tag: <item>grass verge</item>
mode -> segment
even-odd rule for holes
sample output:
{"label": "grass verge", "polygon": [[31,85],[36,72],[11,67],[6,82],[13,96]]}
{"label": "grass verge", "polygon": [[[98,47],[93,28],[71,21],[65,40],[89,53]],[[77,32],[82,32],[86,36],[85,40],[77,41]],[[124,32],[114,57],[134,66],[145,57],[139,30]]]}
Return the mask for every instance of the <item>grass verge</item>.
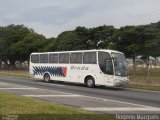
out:
{"label": "grass verge", "polygon": [[53,103],[47,103],[43,101],[36,99],[25,97],[13,95],[14,94],[4,93],[0,92],[0,119],[2,118],[15,117],[21,120],[23,119],[28,120],[40,120],[38,119],[45,120],[115,120],[115,118],[111,115],[102,114],[98,114],[83,110],[74,108],[67,106],[62,105]]}
{"label": "grass verge", "polygon": [[0,70],[0,75],[9,76],[23,77],[29,77],[29,72],[27,71],[17,71],[19,70],[16,71],[12,70],[14,71],[10,70]]}
{"label": "grass verge", "polygon": [[[137,68],[135,73],[135,77],[147,77],[147,72],[146,68]],[[153,69],[150,69],[150,78],[155,79],[159,79],[160,78],[160,74],[158,73],[160,73],[160,69],[156,68],[158,69],[154,68],[151,68]],[[131,67],[129,70],[129,76],[133,76],[134,71],[133,70]]]}

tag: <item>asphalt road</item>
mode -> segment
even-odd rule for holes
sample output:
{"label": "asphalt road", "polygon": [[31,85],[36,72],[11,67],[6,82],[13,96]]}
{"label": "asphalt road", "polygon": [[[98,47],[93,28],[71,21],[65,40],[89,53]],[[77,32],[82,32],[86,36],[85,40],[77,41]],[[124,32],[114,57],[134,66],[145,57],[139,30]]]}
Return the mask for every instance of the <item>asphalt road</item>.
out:
{"label": "asphalt road", "polygon": [[[65,100],[61,98],[50,98],[51,96],[46,97],[45,100],[54,101],[64,104],[85,108],[89,110],[96,111],[106,111],[106,109],[104,108],[112,107],[114,112],[114,108],[120,107],[123,108],[121,109],[130,107],[137,108],[141,108],[139,107],[145,108],[150,107],[158,108],[158,113],[160,113],[160,92],[149,91],[141,90],[130,89],[124,88],[125,89],[113,88],[100,87],[92,88],[88,88],[83,85],[73,84],[69,83],[59,82],[46,83],[41,80],[35,80],[27,78],[23,78],[11,77],[0,76],[0,82],[18,85],[31,87],[36,88],[38,88],[42,90],[47,90],[66,94],[63,97],[68,94],[71,94],[73,98],[67,101],[67,97]],[[93,105],[96,109],[96,110],[91,108],[93,108]],[[80,101],[84,101],[81,104]],[[31,95],[31,97],[35,97],[33,96]],[[81,98],[77,97],[81,96]],[[95,105],[93,104],[97,104],[97,106]],[[48,94],[50,94],[49,91]],[[137,111],[137,109],[134,110]]]}

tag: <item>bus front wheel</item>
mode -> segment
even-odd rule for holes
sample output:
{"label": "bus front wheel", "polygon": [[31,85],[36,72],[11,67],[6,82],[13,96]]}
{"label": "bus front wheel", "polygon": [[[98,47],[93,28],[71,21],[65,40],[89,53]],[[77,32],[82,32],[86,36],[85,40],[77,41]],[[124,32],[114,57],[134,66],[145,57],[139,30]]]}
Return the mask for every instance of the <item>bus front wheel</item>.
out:
{"label": "bus front wheel", "polygon": [[50,82],[50,76],[47,72],[45,75],[44,73],[44,81],[48,83]]}
{"label": "bus front wheel", "polygon": [[90,88],[93,88],[95,85],[95,81],[93,77],[87,77],[85,81],[86,86]]}

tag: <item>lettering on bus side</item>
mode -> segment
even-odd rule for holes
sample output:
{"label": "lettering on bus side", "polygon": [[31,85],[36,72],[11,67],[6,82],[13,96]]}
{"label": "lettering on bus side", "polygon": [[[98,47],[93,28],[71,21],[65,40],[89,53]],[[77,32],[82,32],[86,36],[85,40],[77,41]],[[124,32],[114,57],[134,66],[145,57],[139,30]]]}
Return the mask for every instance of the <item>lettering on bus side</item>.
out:
{"label": "lettering on bus side", "polygon": [[88,67],[83,66],[83,67],[71,66],[71,70],[88,70],[90,68]]}

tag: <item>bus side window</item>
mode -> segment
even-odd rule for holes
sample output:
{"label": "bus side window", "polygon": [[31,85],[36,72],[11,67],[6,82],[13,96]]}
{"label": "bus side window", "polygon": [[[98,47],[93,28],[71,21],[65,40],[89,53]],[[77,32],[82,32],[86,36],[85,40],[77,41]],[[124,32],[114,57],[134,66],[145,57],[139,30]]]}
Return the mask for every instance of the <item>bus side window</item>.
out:
{"label": "bus side window", "polygon": [[82,53],[71,53],[70,60],[71,63],[82,63]]}
{"label": "bus side window", "polygon": [[97,62],[96,57],[96,52],[84,52],[83,59],[83,63],[94,64],[98,63]]}
{"label": "bus side window", "polygon": [[69,63],[69,59],[70,55],[69,53],[60,53],[59,56],[59,63]]}
{"label": "bus side window", "polygon": [[102,52],[98,52],[98,56],[99,66],[102,72],[106,74],[113,75],[113,67],[111,57],[109,54],[110,53]]}
{"label": "bus side window", "polygon": [[48,63],[48,54],[40,54],[40,63]]}
{"label": "bus side window", "polygon": [[58,63],[58,54],[49,54],[49,63]]}
{"label": "bus side window", "polygon": [[105,66],[106,64],[106,69],[105,69],[107,74],[113,75],[113,68],[112,59],[106,59],[106,63]]}
{"label": "bus side window", "polygon": [[31,62],[34,63],[39,63],[39,54],[35,54],[37,55],[31,55]]}

